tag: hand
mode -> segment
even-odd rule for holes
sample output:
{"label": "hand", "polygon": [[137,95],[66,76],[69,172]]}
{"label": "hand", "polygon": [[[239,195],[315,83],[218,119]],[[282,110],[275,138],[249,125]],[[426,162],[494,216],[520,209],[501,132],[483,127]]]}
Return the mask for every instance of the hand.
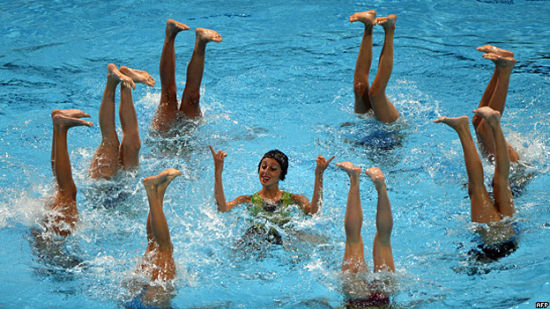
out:
{"label": "hand", "polygon": [[334,156],[333,156],[327,160],[325,160],[325,158],[323,156],[319,155],[316,160],[317,163],[315,171],[316,174],[319,175],[323,174],[325,170],[333,159],[336,157]]}
{"label": "hand", "polygon": [[221,151],[215,152],[215,151],[212,146],[209,145],[214,161],[215,167],[215,171],[219,172],[223,171],[224,161],[224,159],[227,155],[228,154],[224,152],[220,150]]}

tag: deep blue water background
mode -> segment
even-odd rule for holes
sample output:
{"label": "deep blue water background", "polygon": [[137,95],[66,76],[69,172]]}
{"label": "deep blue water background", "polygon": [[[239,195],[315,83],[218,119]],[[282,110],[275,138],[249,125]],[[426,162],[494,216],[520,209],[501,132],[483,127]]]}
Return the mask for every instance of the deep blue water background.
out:
{"label": "deep blue water background", "polygon": [[[260,190],[255,167],[264,152],[277,147],[291,158],[289,173],[282,188],[311,197],[316,155],[337,155],[336,161],[349,160],[364,167],[377,165],[385,172],[394,214],[392,241],[398,287],[393,300],[397,306],[420,308],[486,308],[535,307],[535,301],[550,301],[550,180],[549,176],[550,94],[550,1],[289,1],[278,3],[270,1],[164,1],[160,3],[145,1],[14,1],[3,3],[0,12],[0,224],[0,308],[116,308],[127,295],[123,282],[130,277],[146,246],[145,223],[148,207],[141,179],[172,166],[185,173],[168,188],[165,207],[178,266],[177,291],[172,307],[246,308],[250,307],[323,308],[340,306],[343,300],[338,274],[344,250],[343,222],[348,184],[344,173],[331,166],[325,174],[325,201],[322,211],[313,217],[297,216],[293,228],[310,236],[308,241],[287,237],[288,248],[271,248],[262,254],[237,252],[232,247],[248,227],[243,207],[222,215],[216,211],[213,196],[213,165],[207,144],[227,152],[224,182],[228,199]],[[515,200],[520,237],[519,250],[495,263],[477,264],[467,259],[467,252],[475,246],[466,187],[467,179],[460,145],[455,132],[431,121],[440,116],[468,115],[476,107],[494,68],[491,62],[483,59],[474,47],[490,43],[514,51],[518,61],[512,76],[506,108],[502,121],[508,141],[519,150],[525,170],[513,172],[515,186],[524,181]],[[158,69],[166,18],[173,18],[190,26],[217,29],[225,41],[208,45],[201,101],[204,118],[185,134],[166,139],[151,135],[148,128],[161,95]],[[158,83],[152,90],[140,85],[133,93],[142,135],[141,170],[135,175],[122,175],[114,181],[96,183],[87,178],[87,169],[99,141],[98,112],[109,62],[149,71]],[[38,227],[44,203],[53,188],[49,161],[51,142],[51,109],[79,108],[91,114],[95,127],[70,129],[69,146],[81,220],[78,229],[66,242],[61,254],[85,262],[75,268],[43,258],[34,251],[32,230]],[[348,22],[349,14],[375,8],[380,16],[397,13],[394,71],[386,92],[403,116],[395,125],[387,126],[353,113],[353,72],[363,27]],[[365,176],[361,185],[364,214],[363,234],[369,266],[374,232],[375,192]],[[193,31],[179,33],[176,42],[178,90],[181,95],[194,42]],[[383,40],[383,30],[375,29],[372,79]],[[493,171],[491,163],[484,161],[488,185]]]}

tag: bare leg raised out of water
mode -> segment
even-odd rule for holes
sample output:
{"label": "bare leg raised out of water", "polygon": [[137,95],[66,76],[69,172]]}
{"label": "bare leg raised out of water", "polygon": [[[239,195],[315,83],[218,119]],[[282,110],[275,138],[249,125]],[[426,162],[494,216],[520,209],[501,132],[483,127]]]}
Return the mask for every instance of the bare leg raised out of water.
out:
{"label": "bare leg raised out of water", "polygon": [[382,270],[395,271],[391,243],[391,233],[393,226],[393,220],[390,202],[386,189],[385,177],[381,170],[377,167],[372,167],[365,171],[372,181],[378,194],[377,205],[376,225],[377,231],[373,243],[373,253],[374,271],[376,272]]}
{"label": "bare leg raised out of water", "polygon": [[150,275],[152,280],[173,280],[176,270],[172,254],[173,249],[168,226],[163,210],[163,201],[166,189],[173,179],[182,174],[177,169],[168,169],[157,175],[145,178],[143,182],[148,198],[150,210],[148,215],[147,226],[148,243],[143,263],[140,270]]}
{"label": "bare leg raised out of water", "polygon": [[[124,83],[121,86],[121,101],[119,109],[119,115],[123,133],[123,135],[119,151],[119,163],[123,169],[136,168],[139,164],[139,152],[141,145],[137,117],[132,96],[132,89]],[[122,65],[120,72],[131,79],[135,83],[142,83],[151,87],[155,85],[155,80],[145,71],[132,69]]]}
{"label": "bare leg raised out of water", "polygon": [[395,29],[396,15],[392,14],[386,17],[380,17],[376,19],[376,23],[380,25],[384,28],[385,34],[384,45],[379,58],[379,63],[377,73],[369,91],[370,102],[376,118],[378,120],[387,123],[393,122],[399,118],[399,113],[395,107],[387,97],[385,91],[393,70],[393,40]]}
{"label": "bare leg raised out of water", "polygon": [[[149,280],[154,281],[160,280],[165,281],[174,279],[176,271],[176,267],[173,258],[173,249],[168,226],[163,210],[163,203],[164,195],[168,186],[174,178],[182,174],[178,170],[170,168],[155,176],[148,177],[143,180],[143,184],[147,193],[149,205],[149,212],[146,224],[147,234],[147,246],[142,263],[138,266],[137,273],[146,275]],[[173,287],[170,285],[147,284],[143,285],[139,285],[136,298],[129,303],[123,305],[127,308],[146,307],[162,308],[166,308],[170,307],[170,300],[173,295]]]}
{"label": "bare leg raised out of water", "polygon": [[190,29],[187,25],[177,22],[172,19],[168,19],[166,23],[165,34],[165,39],[161,56],[159,68],[161,83],[161,96],[160,101],[152,122],[152,128],[159,131],[165,131],[169,129],[178,115],[177,89],[175,77],[175,55],[174,40],[179,32]]}
{"label": "bare leg raised out of water", "polygon": [[376,11],[374,10],[363,12],[358,12],[349,17],[349,21],[352,23],[358,21],[364,24],[364,31],[356,63],[354,75],[354,86],[355,102],[354,109],[356,113],[365,113],[372,109],[369,96],[369,75],[372,59],[372,49],[373,41],[372,37],[373,33],[373,28],[376,22]]}
{"label": "bare leg raised out of water", "polygon": [[345,252],[342,265],[342,271],[349,271],[353,273],[368,271],[364,256],[364,247],[361,235],[361,230],[363,218],[360,196],[359,189],[359,177],[361,173],[361,168],[353,165],[351,162],[342,162],[335,164],[347,173],[350,179],[350,188],[348,194],[346,209],[345,220],[346,241],[345,246]]}
{"label": "bare leg raised out of water", "polygon": [[464,154],[464,158],[468,177],[468,192],[471,203],[471,219],[473,222],[486,223],[500,220],[500,216],[487,191],[484,184],[484,175],[481,161],[470,132],[469,125],[469,120],[467,116],[463,116],[455,118],[442,117],[433,121],[436,123],[443,123],[454,129],[457,133],[461,142]]}
{"label": "bare leg raised out of water", "polygon": [[[490,100],[493,95],[497,82],[500,70],[500,67],[495,64],[495,68],[492,76],[488,84],[480,101],[478,108],[484,106],[488,106]],[[485,45],[477,48],[478,51],[485,53],[493,53],[501,56],[508,57],[513,57],[513,52],[498,48],[492,45]],[[476,129],[478,125],[481,120],[481,117],[474,115],[472,119],[473,124]],[[502,114],[503,113],[503,109],[498,111]]]}
{"label": "bare leg raised out of water", "polygon": [[202,115],[200,108],[200,87],[204,71],[205,55],[206,44],[211,41],[216,42],[221,42],[222,38],[220,34],[212,30],[201,28],[196,28],[196,40],[192,56],[187,68],[187,75],[186,84],[182,96],[180,110],[185,116],[191,119],[201,117]]}
{"label": "bare leg raised out of water", "polygon": [[102,140],[93,157],[90,167],[90,176],[93,178],[108,178],[113,177],[117,173],[119,165],[119,142],[115,126],[115,92],[117,85],[121,82],[127,87],[135,88],[134,82],[128,77],[121,73],[115,65],[111,63],[107,66],[108,71],[107,80],[99,112],[99,124],[102,136]]}
{"label": "bare leg raised out of water", "polygon": [[[363,217],[359,191],[359,179],[362,169],[349,162],[342,162],[335,164],[345,171],[350,178],[350,187],[346,206],[345,223],[346,238],[344,259],[342,265],[342,271],[352,273],[369,272],[364,257],[364,246],[361,234],[361,230]],[[390,238],[393,225],[393,221],[389,199],[386,191],[385,178],[380,169],[375,166],[366,170],[366,174],[370,177],[377,191],[378,197],[376,222],[377,232],[374,238],[373,253],[374,271],[377,272],[382,270],[395,271]],[[376,282],[369,283],[368,294],[365,294],[364,288],[360,288],[363,283],[356,285],[358,278],[354,277],[345,278],[347,308],[353,308],[376,307],[389,304],[389,298],[386,292],[378,287]]]}
{"label": "bare leg raised out of water", "polygon": [[493,194],[495,201],[495,205],[499,212],[503,216],[513,216],[515,209],[512,194],[510,187],[509,176],[510,162],[508,148],[500,124],[500,120],[501,114],[497,111],[487,106],[485,107],[481,107],[474,111],[476,115],[482,117],[491,129],[495,143],[495,171],[493,181]]}
{"label": "bare leg raised out of water", "polygon": [[[488,106],[497,111],[502,115],[504,111],[505,105],[511,73],[516,61],[513,57],[513,52],[505,50],[490,45],[486,45],[478,48],[479,51],[488,52],[482,56],[492,61],[495,63],[495,70],[491,79],[483,95],[478,107]],[[495,154],[495,143],[491,129],[480,116],[474,115],[472,121],[483,153],[487,155]],[[519,156],[515,150],[507,143],[509,153],[510,161],[515,162],[519,161]]]}
{"label": "bare leg raised out of water", "polygon": [[69,128],[76,126],[92,126],[92,123],[81,119],[83,117],[89,117],[89,115],[79,110],[54,110],[51,114],[53,125],[52,160],[52,169],[57,185],[54,202],[50,207],[54,212],[53,216],[48,216],[46,224],[47,228],[52,230],[58,234],[64,236],[69,235],[78,218],[78,212],[76,206],[76,196],[77,190],[73,180],[70,161],[67,144],[67,133]]}
{"label": "bare leg raised out of water", "polygon": [[[359,177],[361,173],[361,168],[355,166],[350,162],[342,162],[335,164],[346,172],[350,178],[350,187],[348,195],[345,218],[346,244],[342,271],[348,270],[354,273],[362,271],[367,271],[364,255],[364,247],[361,232],[362,221],[363,217],[359,191]],[[378,193],[377,212],[376,222],[377,232],[374,238],[373,251],[374,271],[386,270],[395,271],[390,239],[393,223],[391,208],[386,189],[385,178],[381,170],[375,166],[365,171],[372,181]]]}

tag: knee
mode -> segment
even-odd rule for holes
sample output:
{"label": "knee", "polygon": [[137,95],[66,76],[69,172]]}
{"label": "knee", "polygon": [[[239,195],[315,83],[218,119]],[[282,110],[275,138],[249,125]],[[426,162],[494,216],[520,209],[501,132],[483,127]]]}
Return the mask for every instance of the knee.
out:
{"label": "knee", "polygon": [[369,97],[373,99],[371,100],[377,100],[380,98],[385,96],[385,94],[382,88],[374,86],[369,89]]}
{"label": "knee", "polygon": [[141,143],[140,139],[138,135],[132,135],[130,136],[126,136],[123,140],[122,147],[124,147],[125,151],[138,153],[141,147]]}
{"label": "knee", "polygon": [[358,81],[354,81],[354,93],[358,96],[363,96],[368,90],[368,83],[366,82]]}
{"label": "knee", "polygon": [[391,230],[392,232],[391,226],[389,229],[385,230],[381,230],[379,229],[376,233],[373,242],[373,247],[375,246],[379,248],[391,247]]}
{"label": "knee", "polygon": [[500,188],[510,188],[509,173],[501,173],[497,171],[495,171],[495,172],[492,183],[493,190],[497,190]]}
{"label": "knee", "polygon": [[473,200],[481,198],[487,195],[487,190],[486,192],[485,184],[482,182],[479,183],[470,181],[468,184],[468,195],[470,198],[470,200]]}
{"label": "knee", "polygon": [[469,183],[468,184],[468,195],[470,198],[471,200],[474,196],[475,198],[476,192],[476,187],[473,185]]}
{"label": "knee", "polygon": [[198,105],[200,100],[200,91],[198,90],[188,90],[184,95],[185,104],[196,105]]}

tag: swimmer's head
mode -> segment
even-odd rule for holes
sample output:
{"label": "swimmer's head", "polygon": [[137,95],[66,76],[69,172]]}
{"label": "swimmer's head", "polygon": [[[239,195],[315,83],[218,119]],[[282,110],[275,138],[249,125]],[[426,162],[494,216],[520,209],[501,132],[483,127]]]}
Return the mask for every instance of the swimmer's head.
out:
{"label": "swimmer's head", "polygon": [[258,173],[260,172],[260,168],[264,159],[269,158],[275,160],[279,165],[281,169],[281,173],[279,178],[280,180],[284,180],[288,169],[288,157],[282,152],[276,149],[275,150],[271,150],[264,154],[264,155],[260,161],[258,167]]}

